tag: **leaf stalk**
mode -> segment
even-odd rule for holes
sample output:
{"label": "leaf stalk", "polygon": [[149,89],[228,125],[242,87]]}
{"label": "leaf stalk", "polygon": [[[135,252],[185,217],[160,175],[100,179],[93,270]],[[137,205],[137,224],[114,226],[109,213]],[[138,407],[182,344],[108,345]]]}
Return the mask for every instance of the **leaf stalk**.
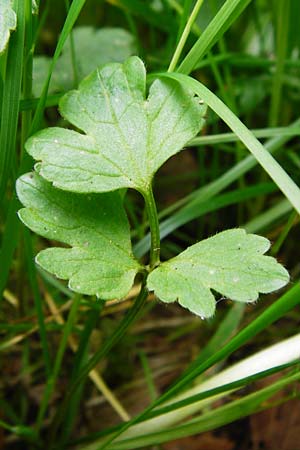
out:
{"label": "leaf stalk", "polygon": [[152,186],[150,185],[147,190],[147,191],[142,193],[143,197],[144,197],[149,223],[151,237],[150,260],[150,269],[153,269],[159,265],[160,261],[160,236],[158,216],[157,211],[156,204],[153,193]]}

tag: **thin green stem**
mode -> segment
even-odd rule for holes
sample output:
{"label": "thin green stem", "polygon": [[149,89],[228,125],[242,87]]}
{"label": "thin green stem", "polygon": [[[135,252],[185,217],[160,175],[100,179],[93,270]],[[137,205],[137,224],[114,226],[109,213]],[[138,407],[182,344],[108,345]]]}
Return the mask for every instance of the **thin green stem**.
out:
{"label": "thin green stem", "polygon": [[[32,96],[32,83],[33,61],[33,35],[32,10],[32,6],[31,1],[26,1],[25,12],[26,27],[24,56],[23,73],[23,98],[30,99]],[[22,111],[21,145],[21,157],[23,152],[25,142],[28,137],[31,124],[32,111]]]}
{"label": "thin green stem", "polygon": [[148,217],[151,237],[150,260],[150,268],[153,269],[159,264],[160,260],[160,236],[158,216],[157,211],[156,204],[153,193],[152,186],[150,185],[147,191],[143,192],[142,194],[144,198]]}
{"label": "thin green stem", "polygon": [[195,21],[199,11],[203,3],[203,0],[197,0],[197,1],[191,14],[187,22],[180,39],[173,56],[168,69],[168,73],[174,71],[179,59],[185,44],[192,27]]}

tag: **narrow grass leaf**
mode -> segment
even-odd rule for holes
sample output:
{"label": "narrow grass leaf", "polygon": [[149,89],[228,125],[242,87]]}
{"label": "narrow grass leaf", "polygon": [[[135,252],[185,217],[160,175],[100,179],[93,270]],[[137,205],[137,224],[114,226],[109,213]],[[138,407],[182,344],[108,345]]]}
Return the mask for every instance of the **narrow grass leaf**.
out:
{"label": "narrow grass leaf", "polygon": [[3,90],[1,117],[0,154],[0,199],[2,199],[5,192],[8,180],[11,173],[11,165],[16,153],[16,140],[18,121],[19,102],[21,95],[21,87],[23,63],[23,55],[25,31],[25,9],[24,0],[16,0],[15,5],[17,15],[18,25],[17,29],[11,37],[8,50],[5,79]]}
{"label": "narrow grass leaf", "polygon": [[12,0],[0,0],[0,55],[4,51],[8,43],[11,31],[16,29],[17,22],[17,17],[15,12],[12,8]]}
{"label": "narrow grass leaf", "polygon": [[197,41],[182,62],[177,70],[179,73],[188,74],[194,69],[196,65],[218,40],[232,24],[243,11],[250,2],[252,0],[227,0],[210,23],[200,36]]}
{"label": "narrow grass leaf", "polygon": [[124,440],[107,446],[98,445],[86,450],[98,450],[106,448],[109,450],[129,450],[137,448],[146,447],[151,445],[158,444],[208,431],[219,427],[257,412],[268,408],[267,400],[280,390],[292,383],[297,382],[300,378],[300,373],[297,372],[284,377],[271,385],[266,387],[235,401],[203,414],[199,417],[193,419],[188,423],[170,428],[159,432],[148,433],[143,436]]}
{"label": "narrow grass leaf", "polygon": [[215,111],[220,118],[232,129],[269,175],[288,199],[300,215],[300,189],[289,176],[280,165],[265,149],[262,145],[253,135],[248,129],[226,105],[214,94],[207,88],[198,81],[181,74],[163,74],[162,77],[169,77],[177,80],[182,83],[188,88],[192,90],[201,98],[206,102],[209,107]]}

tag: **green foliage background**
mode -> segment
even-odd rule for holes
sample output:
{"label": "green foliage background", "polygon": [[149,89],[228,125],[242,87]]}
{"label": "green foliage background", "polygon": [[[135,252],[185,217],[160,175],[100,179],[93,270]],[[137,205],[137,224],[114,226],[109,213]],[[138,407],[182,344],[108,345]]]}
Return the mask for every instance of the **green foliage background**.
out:
{"label": "green foliage background", "polygon": [[[299,139],[300,119],[298,114],[300,97],[299,58],[300,45],[297,20],[300,10],[298,0],[251,1],[233,0],[196,2],[200,8],[178,60],[174,56],[180,48],[180,37],[187,24],[193,1],[165,0],[151,2],[139,0],[86,1],[82,0],[41,2],[39,14],[30,0],[13,0],[12,5],[17,17],[17,27],[0,59],[0,91],[1,113],[0,155],[1,235],[0,266],[1,314],[0,320],[2,369],[1,424],[4,430],[6,448],[77,448],[95,450],[99,448],[124,449],[142,448],[215,429],[269,406],[273,394],[285,388],[282,401],[298,395],[294,384],[300,377],[295,357],[284,359],[289,344],[286,338],[297,334],[299,307],[298,195],[300,159]],[[165,73],[171,63],[177,71],[177,78],[189,73],[205,87],[201,91],[210,107],[204,133],[187,144],[190,148],[168,163],[158,172],[155,183],[155,195],[158,200],[163,259],[168,259],[195,242],[226,228],[243,227],[248,231],[263,234],[273,242],[273,253],[290,272],[292,281],[285,291],[264,297],[256,306],[238,308],[220,298],[217,315],[209,321],[189,319],[176,308],[172,311],[155,302],[140,297],[134,302],[131,297],[124,303],[125,313],[119,310],[120,305],[107,305],[92,298],[75,295],[61,282],[36,268],[33,255],[47,243],[31,234],[19,223],[16,213],[20,206],[14,192],[16,177],[32,169],[32,160],[24,151],[24,143],[31,134],[47,126],[65,125],[56,110],[63,89],[77,86],[84,62],[76,58],[76,38],[72,39],[72,29],[80,26],[102,28],[122,28],[132,35],[127,54],[136,53],[145,61],[148,73]],[[118,399],[118,389],[131,382],[131,392],[137,391],[140,380],[144,380],[143,402],[130,412],[135,417],[123,425],[116,419],[95,429],[93,421],[88,419],[85,399],[93,399],[96,395],[87,374],[96,367],[98,376],[96,384],[122,420],[128,420],[125,402]],[[266,373],[253,374],[250,361],[248,376],[237,377],[201,391],[202,374],[211,367],[222,374],[220,362],[228,366],[245,355],[281,342],[281,346]],[[179,371],[163,387],[152,364],[151,343],[160,334],[161,356],[180,347],[180,342],[189,342],[195,351],[187,350]],[[143,257],[149,251],[148,219],[139,197],[130,191],[124,200],[131,224],[131,235],[136,256]],[[60,77],[56,67],[65,67],[61,61],[67,51],[71,59],[69,84],[49,82]],[[129,332],[134,321],[137,327],[151,320],[165,319],[163,330]],[[271,371],[279,374],[276,381],[263,388],[254,383],[257,378],[267,378]],[[187,398],[177,396],[194,383],[199,389],[196,394],[187,392]],[[37,71],[36,54],[43,58],[44,66]],[[215,395],[226,396],[226,403],[214,403]],[[156,416],[159,420],[147,429],[147,420]],[[158,427],[158,423],[163,424],[168,414],[172,414],[172,421]],[[263,144],[263,149],[251,136],[249,129]],[[267,157],[270,152],[276,158],[277,166]],[[238,442],[239,448],[247,448],[247,442]],[[68,346],[75,349],[75,356],[69,353]],[[61,320],[57,320],[57,309],[62,313]],[[117,443],[111,440],[122,432]],[[169,325],[176,319],[176,330]],[[241,126],[238,118],[246,125],[246,129]],[[247,385],[248,391],[238,390]]]}

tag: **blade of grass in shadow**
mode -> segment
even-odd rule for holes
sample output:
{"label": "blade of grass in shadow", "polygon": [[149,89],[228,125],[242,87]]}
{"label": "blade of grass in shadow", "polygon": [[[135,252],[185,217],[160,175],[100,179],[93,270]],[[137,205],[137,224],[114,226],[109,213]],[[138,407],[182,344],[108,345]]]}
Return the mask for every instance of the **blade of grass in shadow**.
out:
{"label": "blade of grass in shadow", "polygon": [[25,4],[24,0],[15,0],[15,9],[17,16],[17,29],[11,36],[8,49],[5,78],[3,89],[1,115],[0,156],[0,199],[2,199],[6,190],[7,183],[11,173],[11,166],[15,152],[18,121],[19,102],[21,95],[21,87],[23,64],[23,54],[25,34]]}
{"label": "blade of grass in shadow", "polygon": [[289,26],[290,0],[277,0],[276,5],[274,8],[275,18],[276,52],[276,61],[275,72],[273,76],[273,80],[271,94],[271,102],[269,112],[269,126],[276,126],[279,121],[280,115],[282,111],[282,93],[285,62],[287,56],[288,44]]}
{"label": "blade of grass in shadow", "polygon": [[239,16],[250,2],[252,0],[227,0],[203,32],[192,48],[179,66],[177,71],[183,74],[188,74],[193,70],[196,65],[218,40]]}
{"label": "blade of grass in shadow", "polygon": [[265,149],[262,145],[253,135],[248,129],[228,107],[214,94],[200,82],[185,75],[165,73],[160,77],[168,77],[176,80],[186,87],[190,89],[202,99],[236,134],[260,164],[281,190],[300,215],[300,189],[289,176],[280,165]]}

